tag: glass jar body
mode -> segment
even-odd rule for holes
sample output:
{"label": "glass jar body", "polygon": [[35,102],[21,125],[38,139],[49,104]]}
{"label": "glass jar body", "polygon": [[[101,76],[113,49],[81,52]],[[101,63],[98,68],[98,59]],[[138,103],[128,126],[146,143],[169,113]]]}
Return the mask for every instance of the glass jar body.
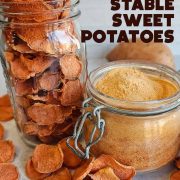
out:
{"label": "glass jar body", "polygon": [[[74,12],[71,15],[69,8],[68,11],[63,11],[64,18],[61,11],[61,19],[54,19],[57,14],[51,18],[48,14],[54,15],[52,11],[44,12],[39,12],[35,17],[31,11],[28,15],[21,12],[19,16],[7,15],[7,14],[3,16],[4,20],[1,24],[3,41],[1,44],[1,60],[3,67],[7,85],[10,93],[14,109],[15,120],[23,138],[29,145],[34,145],[40,141],[46,143],[54,143],[61,139],[71,135],[75,122],[80,114],[81,103],[83,100],[84,86],[86,79],[86,61],[84,48],[80,41],[78,21],[79,11]],[[27,6],[20,6],[26,9]],[[56,10],[55,13],[60,12]]]}

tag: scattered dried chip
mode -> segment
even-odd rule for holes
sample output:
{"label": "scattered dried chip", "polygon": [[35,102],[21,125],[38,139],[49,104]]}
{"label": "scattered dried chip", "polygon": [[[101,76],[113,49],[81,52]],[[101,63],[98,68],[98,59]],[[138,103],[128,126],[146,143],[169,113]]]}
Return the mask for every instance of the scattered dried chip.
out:
{"label": "scattered dried chip", "polygon": [[79,80],[74,80],[76,81],[68,81],[64,86],[62,93],[61,99],[61,103],[63,106],[67,106],[76,105],[80,102],[80,105],[83,99],[83,93],[81,84]]}
{"label": "scattered dried chip", "polygon": [[2,124],[0,124],[0,140],[2,140],[4,136],[4,128]]}
{"label": "scattered dried chip", "polygon": [[39,125],[51,125],[55,123],[63,123],[65,121],[65,117],[69,116],[72,112],[72,109],[64,107],[57,105],[53,105],[49,104],[49,105],[38,103],[35,104],[27,109],[27,113],[29,117]]}
{"label": "scattered dried chip", "polygon": [[56,88],[58,88],[58,87],[61,83],[59,73],[54,74],[50,72],[47,72],[45,73],[40,77],[38,81],[39,83],[39,89],[46,90],[46,91],[50,91]]}
{"label": "scattered dried chip", "polygon": [[3,95],[5,96],[1,96],[0,99],[0,106],[11,106],[11,104],[10,100],[9,95]]}
{"label": "scattered dried chip", "polygon": [[7,163],[1,163],[0,166],[0,180],[18,180],[19,178],[19,174],[17,169],[13,164]]}
{"label": "scattered dried chip", "polygon": [[108,167],[111,167],[114,171],[114,172],[116,175],[117,176],[121,179],[131,179],[136,173],[135,174],[135,170],[134,168],[130,166],[126,166],[121,164],[115,160],[112,156],[108,155],[101,155],[100,157],[95,160],[93,164],[93,168],[91,170],[92,173],[100,170],[101,169]]}
{"label": "scattered dried chip", "polygon": [[[64,154],[64,165],[71,168],[75,168],[75,167],[79,166],[82,160],[83,159],[81,159],[76,155],[72,152],[72,150],[67,146],[66,141],[68,139],[64,139],[60,141],[59,144]],[[70,142],[71,146],[74,146],[74,143],[72,139]]]}
{"label": "scattered dried chip", "polygon": [[63,56],[60,60],[60,62],[61,70],[62,72],[65,77],[65,79],[74,79],[79,77],[82,71],[82,65],[79,59],[74,55],[67,55]]}
{"label": "scattered dried chip", "polygon": [[71,175],[68,169],[66,168],[62,168],[60,169],[56,172],[52,173],[50,176],[45,178],[44,180],[71,180]]}
{"label": "scattered dried chip", "polygon": [[23,132],[28,135],[37,135],[38,133],[38,127],[36,123],[30,121],[23,124]]}
{"label": "scattered dried chip", "polygon": [[170,177],[170,180],[180,180],[180,171],[176,171],[172,173]]}
{"label": "scattered dried chip", "polygon": [[10,162],[14,159],[15,149],[13,143],[10,141],[0,141],[0,163],[5,163]]}
{"label": "scattered dried chip", "polygon": [[92,174],[88,175],[90,176],[92,180],[119,180],[119,179],[115,174],[112,168],[108,167],[103,169],[102,169],[95,173],[96,174]]}
{"label": "scattered dried chip", "polygon": [[71,179],[76,180],[81,180],[85,178],[90,172],[93,166],[94,158],[95,157],[91,157],[87,160],[83,161],[80,167],[76,169],[73,175],[73,178]]}
{"label": "scattered dried chip", "polygon": [[180,157],[179,157],[175,159],[175,164],[178,169],[180,169]]}
{"label": "scattered dried chip", "polygon": [[64,156],[62,150],[56,146],[42,144],[37,146],[36,147],[33,154],[32,159],[32,160],[35,170],[41,173],[50,173],[54,172],[60,168],[62,167],[63,161]]}
{"label": "scattered dried chip", "polygon": [[0,121],[8,121],[13,119],[13,111],[12,107],[8,107],[10,106],[6,107],[0,107]]}
{"label": "scattered dried chip", "polygon": [[44,174],[40,173],[35,170],[31,159],[26,163],[25,171],[26,169],[26,175],[32,180],[41,180],[48,176],[50,174]]}

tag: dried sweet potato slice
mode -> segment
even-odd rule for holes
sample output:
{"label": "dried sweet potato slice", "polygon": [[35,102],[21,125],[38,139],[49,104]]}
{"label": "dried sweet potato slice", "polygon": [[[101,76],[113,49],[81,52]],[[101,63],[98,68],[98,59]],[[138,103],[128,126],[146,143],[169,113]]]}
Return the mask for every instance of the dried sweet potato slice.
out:
{"label": "dried sweet potato slice", "polygon": [[17,169],[16,166],[12,165],[14,164],[8,163],[1,163],[0,166],[0,180],[19,180],[19,174]]}
{"label": "dried sweet potato slice", "polygon": [[170,180],[179,180],[180,178],[180,171],[176,171],[172,173],[170,177]]}
{"label": "dried sweet potato slice", "polygon": [[65,84],[63,89],[62,92],[61,99],[61,103],[63,106],[67,106],[76,105],[82,101],[83,99],[83,93],[81,84],[79,80],[74,80],[76,81],[69,81]]}
{"label": "dried sweet potato slice", "polygon": [[79,77],[82,71],[82,65],[79,59],[74,55],[64,55],[60,60],[60,62],[61,70],[63,74],[65,77],[65,79],[74,79]]}
{"label": "dried sweet potato slice", "polygon": [[0,163],[6,163],[10,162],[14,159],[15,149],[13,144],[12,141],[2,141],[1,139],[0,144]]}
{"label": "dried sweet potato slice", "polygon": [[60,168],[62,167],[63,162],[63,158],[64,156],[62,150],[56,146],[42,144],[37,146],[36,147],[33,154],[32,159],[33,165],[36,171],[40,172],[41,173],[50,173],[54,172]]}
{"label": "dried sweet potato slice", "polygon": [[116,175],[117,176],[121,179],[131,179],[136,173],[135,174],[135,170],[134,168],[130,166],[126,166],[121,164],[115,160],[112,156],[108,155],[101,155],[100,157],[95,160],[93,164],[93,168],[91,170],[92,173],[104,168],[109,167],[111,167],[114,171],[114,172]]}
{"label": "dried sweet potato slice", "polygon": [[2,124],[0,124],[0,140],[2,140],[4,136],[4,128]]}
{"label": "dried sweet potato slice", "polygon": [[48,72],[46,72],[39,78],[38,82],[39,86],[39,89],[44,89],[42,90],[50,91],[56,88],[61,84],[60,77],[59,73],[53,74],[55,73]]}
{"label": "dried sweet potato slice", "polygon": [[83,161],[80,167],[76,169],[73,175],[73,178],[71,179],[76,180],[81,180],[85,178],[90,172],[93,166],[94,158],[95,157],[90,157],[90,159]]}
{"label": "dried sweet potato slice", "polygon": [[9,107],[0,107],[0,121],[8,121],[13,119],[13,111],[12,107],[8,106]]}
{"label": "dried sweet potato slice", "polygon": [[[71,149],[67,146],[66,141],[68,139],[64,138],[66,139],[61,140],[58,145],[60,146],[64,154],[64,165],[71,168],[75,168],[75,167],[79,166],[82,160],[83,159],[81,159],[76,155],[73,153]],[[74,146],[74,142],[72,139],[70,142],[71,146]]]}
{"label": "dried sweet potato slice", "polygon": [[69,108],[61,107],[63,106],[53,105],[49,104],[49,105],[38,103],[35,104],[27,109],[27,113],[29,117],[39,125],[51,125],[55,123],[63,123],[65,119],[65,117],[71,114],[72,110]]}
{"label": "dried sweet potato slice", "polygon": [[26,98],[22,96],[16,96],[16,103],[20,106],[24,108],[28,108],[30,105],[30,103],[29,99]]}
{"label": "dried sweet potato slice", "polygon": [[0,106],[11,106],[11,104],[10,100],[9,95],[6,94],[6,95],[0,97]]}
{"label": "dried sweet potato slice", "polygon": [[92,180],[119,180],[119,179],[115,174],[112,168],[108,167],[103,169],[102,169],[95,173],[96,174],[92,174],[88,175],[90,176]]}
{"label": "dried sweet potato slice", "polygon": [[36,123],[30,121],[23,124],[23,132],[28,135],[37,135],[38,133],[38,127]]}
{"label": "dried sweet potato slice", "polygon": [[175,159],[175,164],[178,169],[180,169],[180,157],[179,157]]}
{"label": "dried sweet potato slice", "polygon": [[49,136],[52,134],[55,128],[55,127],[54,123],[53,125],[45,126],[38,126],[38,135],[42,137]]}
{"label": "dried sweet potato slice", "polygon": [[10,62],[14,60],[14,54],[11,52],[7,51],[4,53],[5,59],[9,62]]}
{"label": "dried sweet potato slice", "polygon": [[64,168],[62,168],[57,171],[53,173],[48,177],[47,177],[43,180],[71,180],[71,176],[70,171],[66,168],[62,167]]}
{"label": "dried sweet potato slice", "polygon": [[26,175],[30,178],[28,179],[35,180],[41,180],[48,176],[50,174],[46,174],[40,173],[35,170],[31,159],[29,159],[26,164],[25,171],[26,171]]}

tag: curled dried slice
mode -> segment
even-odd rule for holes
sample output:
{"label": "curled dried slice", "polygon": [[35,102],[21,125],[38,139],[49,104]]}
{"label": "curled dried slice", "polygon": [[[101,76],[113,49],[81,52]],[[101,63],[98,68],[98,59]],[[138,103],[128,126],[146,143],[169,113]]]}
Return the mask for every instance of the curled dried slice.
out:
{"label": "curled dried slice", "polygon": [[74,55],[64,55],[60,60],[60,62],[61,70],[63,74],[65,77],[65,79],[74,79],[80,76],[82,69],[82,65],[79,59]]}
{"label": "curled dried slice", "polygon": [[37,146],[36,147],[33,154],[32,159],[32,160],[35,170],[39,172],[40,173],[50,173],[54,172],[60,168],[62,167],[63,162],[63,158],[64,156],[62,150],[56,146],[42,144]]}
{"label": "curled dried slice", "polygon": [[71,175],[68,169],[66,168],[62,168],[60,169],[56,172],[52,173],[50,176],[45,178],[44,180],[71,180]]}
{"label": "curled dried slice", "polygon": [[102,169],[95,173],[96,174],[92,174],[88,175],[90,176],[92,180],[119,180],[119,179],[115,174],[112,168],[108,167],[103,169]]}
{"label": "curled dried slice", "polygon": [[90,157],[90,159],[83,161],[80,167],[76,169],[73,175],[73,178],[71,179],[76,180],[81,180],[85,178],[90,172],[93,166],[94,158],[95,157]]}
{"label": "curled dried slice", "polygon": [[175,164],[178,169],[180,169],[180,157],[179,157],[175,159]]}
{"label": "curled dried slice", "polygon": [[5,96],[1,96],[0,99],[0,106],[11,106],[11,104],[10,100],[9,95],[3,95]]}
{"label": "curled dried slice", "polygon": [[4,135],[4,128],[2,124],[0,124],[0,140],[3,139]]}
{"label": "curled dried slice", "polygon": [[111,167],[114,171],[114,172],[116,175],[117,176],[121,179],[131,179],[136,173],[135,174],[135,170],[134,168],[130,166],[126,166],[121,164],[115,160],[115,159],[111,157],[113,156],[107,155],[101,155],[100,157],[95,160],[93,164],[93,168],[91,170],[92,173],[104,168],[109,167]]}
{"label": "curled dried slice", "polygon": [[0,141],[0,163],[5,163],[10,162],[14,159],[15,149],[13,143],[10,141]]}
{"label": "curled dried slice", "polygon": [[17,169],[13,164],[7,163],[1,163],[0,166],[0,180],[18,180],[19,178],[19,174]]}
{"label": "curled dried slice", "polygon": [[8,107],[10,106],[6,107],[0,107],[0,121],[8,121],[13,119],[13,111],[12,107]]}
{"label": "curled dried slice", "polygon": [[25,169],[26,171],[26,175],[32,180],[41,180],[48,176],[50,174],[44,174],[40,173],[35,170],[31,159],[27,161]]}
{"label": "curled dried slice", "polygon": [[53,125],[45,126],[38,126],[38,134],[41,138],[42,137],[50,136],[53,132],[55,128],[55,127],[54,123]]}
{"label": "curled dried slice", "polygon": [[61,104],[64,106],[69,106],[74,105],[81,104],[81,103],[83,99],[83,92],[81,84],[79,80],[74,80],[76,81],[68,81],[64,86],[61,97]]}
{"label": "curled dried slice", "polygon": [[30,121],[23,124],[23,132],[28,135],[37,135],[38,133],[38,127],[36,123]]}
{"label": "curled dried slice", "polygon": [[[80,164],[82,160],[76,155],[75,155],[67,145],[66,142],[67,139],[64,139],[60,141],[58,145],[60,145],[61,148],[64,154],[64,165],[68,167],[74,168],[80,165]],[[71,146],[74,146],[74,142],[72,139],[70,142]]]}
{"label": "curled dried slice", "polygon": [[180,178],[180,171],[176,171],[172,173],[170,177],[170,180],[179,180]]}
{"label": "curled dried slice", "polygon": [[65,119],[65,117],[69,116],[72,112],[72,109],[68,107],[64,107],[57,105],[53,105],[49,104],[49,105],[38,103],[35,104],[27,109],[27,113],[29,117],[39,125],[51,125],[55,123],[63,123]]}
{"label": "curled dried slice", "polygon": [[38,82],[39,86],[39,89],[46,90],[46,91],[50,91],[56,88],[61,84],[60,77],[59,73],[53,74],[55,73],[47,72],[45,73],[40,77],[38,81],[39,83]]}

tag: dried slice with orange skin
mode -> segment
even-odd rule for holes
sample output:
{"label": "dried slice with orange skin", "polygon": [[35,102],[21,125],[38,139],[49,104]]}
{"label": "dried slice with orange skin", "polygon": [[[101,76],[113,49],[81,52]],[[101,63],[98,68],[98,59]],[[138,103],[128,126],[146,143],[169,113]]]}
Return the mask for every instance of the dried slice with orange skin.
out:
{"label": "dried slice with orange skin", "polygon": [[51,125],[55,123],[63,123],[65,121],[65,117],[69,116],[72,112],[72,109],[63,107],[62,106],[47,104],[49,105],[38,103],[35,104],[27,109],[27,113],[30,118],[39,125]]}
{"label": "dried slice with orange skin", "polygon": [[63,161],[64,156],[62,150],[56,146],[42,144],[37,146],[36,147],[33,154],[32,159],[33,165],[36,171],[38,171],[40,173],[50,173],[54,172],[60,168],[62,167]]}
{"label": "dried slice with orange skin", "polygon": [[1,163],[0,166],[0,180],[19,180],[19,174],[17,169],[13,164],[7,163]]}
{"label": "dried slice with orange skin", "polygon": [[126,166],[121,164],[115,160],[112,156],[108,155],[104,155],[104,154],[102,155],[94,161],[93,166],[93,168],[91,170],[92,174],[93,172],[97,172],[99,170],[107,167],[111,167],[114,171],[114,172],[116,175],[117,176],[121,179],[131,179],[136,173],[134,168],[130,166]]}
{"label": "dried slice with orange skin", "polygon": [[103,169],[102,169],[95,173],[96,174],[92,174],[88,175],[90,176],[92,180],[119,180],[119,179],[115,174],[112,168],[108,167]]}
{"label": "dried slice with orange skin", "polygon": [[0,106],[11,106],[11,104],[10,100],[9,95],[6,94],[6,95],[0,97]]}
{"label": "dried slice with orange skin", "polygon": [[[83,159],[81,159],[76,155],[73,153],[71,149],[67,146],[66,141],[68,139],[64,139],[60,141],[58,145],[60,146],[64,154],[64,165],[71,168],[75,168],[75,167],[79,166],[82,160]],[[72,139],[70,142],[71,146],[74,146],[74,143]]]}
{"label": "dried slice with orange skin", "polygon": [[28,108],[30,106],[30,102],[29,99],[22,96],[16,96],[16,103],[20,106],[24,108]]}
{"label": "dried slice with orange skin", "polygon": [[29,159],[26,164],[25,168],[26,174],[27,175],[29,179],[34,180],[41,180],[48,176],[50,174],[44,174],[40,173],[35,170],[31,159]]}
{"label": "dried slice with orange skin", "polygon": [[15,153],[15,149],[13,143],[10,141],[0,141],[0,163],[6,163],[11,162],[14,158]]}
{"label": "dried slice with orange skin", "polygon": [[93,163],[95,159],[93,158],[95,157],[90,157],[89,159],[82,162],[81,166],[76,169],[73,175],[73,178],[71,179],[76,180],[81,180],[85,178],[90,172],[93,166]]}
{"label": "dried slice with orange skin", "polygon": [[64,55],[60,60],[60,62],[61,70],[63,74],[65,77],[65,79],[74,79],[79,77],[82,71],[82,65],[79,59],[74,55]]}
{"label": "dried slice with orange skin", "polygon": [[44,180],[71,180],[71,175],[68,169],[66,168],[62,168],[60,169],[56,172],[52,173],[50,176],[45,178]]}
{"label": "dried slice with orange skin", "polygon": [[81,84],[79,80],[74,80],[76,81],[68,81],[64,86],[61,97],[61,103],[63,106],[67,106],[76,105],[77,103],[82,101],[83,97],[83,93]]}
{"label": "dried slice with orange skin", "polygon": [[45,126],[38,126],[38,135],[42,137],[49,136],[52,134],[55,128],[55,127],[54,123],[53,125]]}
{"label": "dried slice with orange skin", "polygon": [[172,173],[170,177],[170,180],[180,180],[180,171],[176,171]]}
{"label": "dried slice with orange skin", "polygon": [[2,124],[0,124],[0,140],[3,139],[4,135],[4,128]]}
{"label": "dried slice with orange skin", "polygon": [[180,157],[179,157],[175,159],[175,164],[178,169],[180,169]]}
{"label": "dried slice with orange skin", "polygon": [[38,133],[38,125],[35,123],[30,121],[23,124],[23,132],[28,135],[37,135]]}
{"label": "dried slice with orange skin", "polygon": [[9,107],[0,107],[0,121],[8,121],[13,119],[13,111],[12,107],[8,106]]}

